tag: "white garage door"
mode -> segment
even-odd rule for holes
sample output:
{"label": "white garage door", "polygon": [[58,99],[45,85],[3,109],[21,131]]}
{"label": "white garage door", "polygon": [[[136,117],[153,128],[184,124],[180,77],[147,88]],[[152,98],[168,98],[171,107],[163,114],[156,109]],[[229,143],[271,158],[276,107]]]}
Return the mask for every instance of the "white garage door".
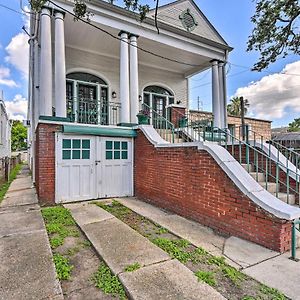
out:
{"label": "white garage door", "polygon": [[56,203],[111,197],[133,196],[133,140],[130,138],[118,138],[72,135],[58,133],[57,137],[56,150]]}

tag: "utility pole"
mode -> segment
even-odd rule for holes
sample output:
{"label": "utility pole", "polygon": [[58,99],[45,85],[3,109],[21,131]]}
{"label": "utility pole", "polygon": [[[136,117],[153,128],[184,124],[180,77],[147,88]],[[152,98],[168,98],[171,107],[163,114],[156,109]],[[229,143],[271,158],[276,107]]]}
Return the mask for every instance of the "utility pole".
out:
{"label": "utility pole", "polygon": [[241,118],[242,134],[242,139],[244,142],[246,137],[245,122],[245,115],[244,117],[245,107],[244,99],[241,95],[240,100],[240,104],[241,114]]}
{"label": "utility pole", "polygon": [[198,110],[199,112],[200,110],[200,97],[198,96],[197,98]]}

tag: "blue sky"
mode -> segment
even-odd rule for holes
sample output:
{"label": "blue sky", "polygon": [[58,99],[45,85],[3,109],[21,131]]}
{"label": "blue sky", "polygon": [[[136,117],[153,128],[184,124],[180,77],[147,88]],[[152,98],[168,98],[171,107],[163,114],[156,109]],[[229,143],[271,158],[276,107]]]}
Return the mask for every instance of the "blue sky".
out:
{"label": "blue sky", "polygon": [[[247,67],[251,67],[258,57],[258,53],[246,53],[246,46],[247,39],[252,30],[251,16],[254,12],[254,2],[250,0],[196,0],[196,3],[223,37],[234,49],[231,53],[229,59],[231,63],[245,67],[231,66],[228,75],[228,97],[236,94],[245,96],[250,102],[250,115],[254,117],[273,119],[273,127],[285,125],[300,115],[300,93],[298,76],[278,75],[283,69],[287,68],[286,73],[300,74],[300,56],[291,55],[287,58],[278,60],[275,64],[271,65],[267,71],[262,73],[252,72]],[[27,38],[25,34],[21,34],[21,29],[25,21],[22,15],[0,7],[0,87],[4,92],[5,100],[11,101],[6,104],[13,115],[20,118],[26,104],[27,92],[27,81],[24,66],[26,59],[26,54],[23,47]],[[209,72],[205,72],[191,78],[191,97],[192,107],[197,107],[197,98],[199,95],[204,110],[211,110],[211,81]],[[5,5],[20,12],[19,0],[0,0],[0,4]],[[160,0],[161,5],[171,1]],[[152,6],[153,2],[147,1]]]}

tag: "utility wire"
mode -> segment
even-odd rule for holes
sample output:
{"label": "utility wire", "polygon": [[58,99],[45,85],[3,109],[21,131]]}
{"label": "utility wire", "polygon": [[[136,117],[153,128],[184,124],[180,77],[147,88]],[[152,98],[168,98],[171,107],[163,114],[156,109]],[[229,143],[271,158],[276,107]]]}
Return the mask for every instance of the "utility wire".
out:
{"label": "utility wire", "polygon": [[5,5],[1,4],[0,3],[0,7],[2,7],[13,12],[23,15],[26,15],[26,13],[19,11],[16,10]]}

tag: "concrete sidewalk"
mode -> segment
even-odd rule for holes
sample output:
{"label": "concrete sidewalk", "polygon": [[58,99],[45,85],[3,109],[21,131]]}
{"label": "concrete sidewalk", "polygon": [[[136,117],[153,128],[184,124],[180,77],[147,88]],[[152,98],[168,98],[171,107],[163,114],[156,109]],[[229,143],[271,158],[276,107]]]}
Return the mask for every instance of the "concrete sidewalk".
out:
{"label": "concrete sidewalk", "polygon": [[[202,247],[214,255],[224,256],[228,263],[260,282],[277,289],[292,299],[300,299],[300,287],[299,283],[300,273],[300,262],[296,262],[289,259],[290,253],[281,254],[247,241],[234,237],[225,238],[216,234],[210,229],[197,223],[172,213],[163,210],[135,198],[117,198],[118,201],[132,210],[141,215],[164,227],[176,235],[189,241],[197,247]],[[297,251],[297,257],[300,258],[300,248]]]}
{"label": "concrete sidewalk", "polygon": [[[208,285],[199,281],[193,273],[176,259],[172,259],[168,254],[153,244],[147,239],[112,215],[100,208],[85,202],[85,203],[63,205],[69,209],[77,223],[93,245],[96,250],[110,268],[113,273],[117,275],[127,291],[131,299],[142,300],[157,300],[176,299],[185,300],[207,299],[211,300],[218,299],[224,299],[224,297]],[[138,262],[142,268],[132,272],[124,272],[125,267]]]}
{"label": "concrete sidewalk", "polygon": [[10,300],[39,299],[63,299],[62,291],[58,279],[56,279],[56,274],[54,265],[52,261],[52,254],[37,198],[29,173],[28,167],[24,166],[18,176],[12,183],[5,197],[0,206],[0,253],[1,257],[0,272],[0,299]]}

